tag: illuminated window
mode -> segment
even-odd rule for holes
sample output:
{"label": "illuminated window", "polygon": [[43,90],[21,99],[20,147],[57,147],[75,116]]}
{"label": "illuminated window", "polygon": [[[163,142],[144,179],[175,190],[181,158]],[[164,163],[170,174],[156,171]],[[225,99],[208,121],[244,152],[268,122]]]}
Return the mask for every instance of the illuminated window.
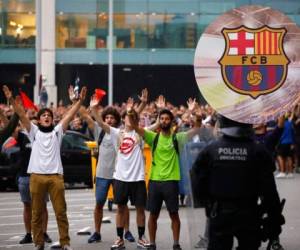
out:
{"label": "illuminated window", "polygon": [[67,14],[59,13],[56,18],[56,44],[57,48],[95,48],[95,40],[91,41],[90,37],[95,29],[96,23],[96,16],[93,14],[89,15],[79,14]]}
{"label": "illuminated window", "polygon": [[0,35],[0,47],[13,48],[19,47],[26,48],[35,47],[36,26],[35,21],[35,1],[20,1],[15,0],[13,1],[0,1],[0,26],[1,30]]}

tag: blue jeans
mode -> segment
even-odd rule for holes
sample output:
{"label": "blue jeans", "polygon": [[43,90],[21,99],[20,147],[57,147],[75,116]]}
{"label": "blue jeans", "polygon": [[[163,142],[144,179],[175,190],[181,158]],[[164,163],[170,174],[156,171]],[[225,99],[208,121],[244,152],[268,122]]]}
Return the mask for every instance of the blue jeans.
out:
{"label": "blue jeans", "polygon": [[110,185],[112,185],[113,181],[113,179],[108,179],[97,177],[96,178],[96,188],[95,192],[96,202],[98,205],[104,205],[106,201],[107,196]]}

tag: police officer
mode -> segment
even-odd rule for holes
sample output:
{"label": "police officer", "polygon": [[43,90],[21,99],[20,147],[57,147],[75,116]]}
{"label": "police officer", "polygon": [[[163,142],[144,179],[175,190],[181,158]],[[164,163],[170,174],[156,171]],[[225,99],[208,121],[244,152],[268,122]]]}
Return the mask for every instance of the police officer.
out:
{"label": "police officer", "polygon": [[263,197],[267,212],[272,222],[270,237],[275,237],[279,235],[281,231],[282,220],[279,196],[276,187],[273,174],[274,163],[270,155],[263,145],[257,145],[253,140],[253,133],[251,125],[238,123],[220,115],[219,122],[221,135],[219,139],[209,145],[200,153],[195,162],[191,171],[193,190],[194,194],[205,206],[207,215],[210,219],[209,238],[209,243],[208,250],[228,250],[233,248],[233,237],[237,237],[239,250],[254,250],[259,248],[261,240],[260,233],[260,222],[258,204],[259,197]]}

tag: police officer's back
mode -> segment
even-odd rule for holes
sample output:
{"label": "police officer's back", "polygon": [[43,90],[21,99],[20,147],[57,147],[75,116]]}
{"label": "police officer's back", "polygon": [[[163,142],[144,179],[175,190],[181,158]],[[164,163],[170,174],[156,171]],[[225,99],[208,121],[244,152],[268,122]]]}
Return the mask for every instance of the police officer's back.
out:
{"label": "police officer's back", "polygon": [[216,141],[206,147],[199,155],[192,168],[192,175],[194,196],[204,202],[206,207],[207,215],[210,219],[209,242],[208,250],[214,250],[218,249],[227,250],[232,249],[233,241],[233,236],[238,239],[239,249],[247,249],[256,250],[260,245],[260,225],[258,208],[257,203],[259,197],[264,197],[264,201],[273,225],[273,234],[278,235],[281,230],[280,224],[281,214],[280,202],[272,171],[274,164],[272,158],[263,145],[257,145],[252,139],[252,129],[250,125],[243,124],[235,122],[224,117],[220,117],[220,130],[223,135]]}

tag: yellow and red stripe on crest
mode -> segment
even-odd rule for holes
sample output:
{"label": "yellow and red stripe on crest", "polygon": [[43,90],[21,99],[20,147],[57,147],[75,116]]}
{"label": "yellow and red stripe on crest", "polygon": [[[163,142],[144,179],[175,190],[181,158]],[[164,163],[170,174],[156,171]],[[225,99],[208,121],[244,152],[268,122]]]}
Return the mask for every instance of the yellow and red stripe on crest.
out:
{"label": "yellow and red stripe on crest", "polygon": [[280,54],[279,45],[279,40],[281,33],[277,32],[271,32],[267,30],[266,30],[264,31],[263,31],[255,33],[255,54],[260,55],[273,55]]}

